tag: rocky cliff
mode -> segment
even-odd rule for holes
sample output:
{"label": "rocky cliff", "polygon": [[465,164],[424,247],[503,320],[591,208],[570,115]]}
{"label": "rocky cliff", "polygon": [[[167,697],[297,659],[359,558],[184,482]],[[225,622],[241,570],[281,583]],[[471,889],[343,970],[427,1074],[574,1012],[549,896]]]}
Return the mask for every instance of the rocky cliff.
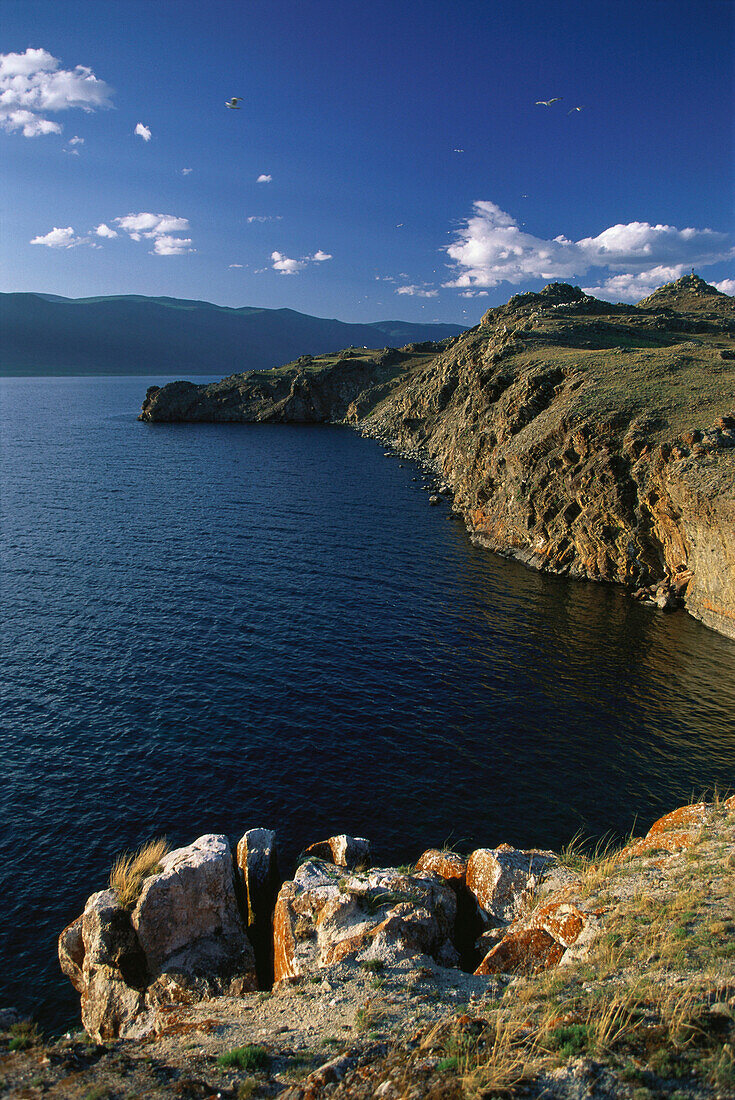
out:
{"label": "rocky cliff", "polygon": [[610,305],[565,284],[551,284],[541,292],[518,295],[486,313],[477,327],[447,342],[372,353],[362,351],[298,362],[275,372],[234,376],[212,387],[178,383],[148,391],[141,420],[344,421],[406,453],[424,456],[454,493],[454,505],[478,543],[538,569],[622,585],[665,610],[680,604],[711,627],[735,639],[735,301],[692,274],[662,288],[637,306]]}
{"label": "rocky cliff", "polygon": [[[181,1098],[280,1096],[284,1100],[315,1100],[323,1096],[426,1100],[495,1096],[622,1098],[660,1096],[723,1098],[735,1096],[735,961],[732,899],[735,882],[735,798],[714,797],[670,812],[626,845],[587,851],[573,843],[562,852],[516,849],[503,843],[463,855],[444,849],[427,850],[410,867],[371,867],[368,841],[339,835],[311,846],[290,879],[279,877],[272,830],[248,829],[234,851],[223,836],[208,836],[167,855],[141,872],[141,854],[111,876],[111,888],[90,896],[82,915],[65,929],[59,940],[60,965],[80,993],[86,1041],[77,1033],[45,1046],[32,1023],[0,1010],[0,1089],[10,1097],[173,1096]],[[265,950],[273,970],[255,990],[257,955]]]}

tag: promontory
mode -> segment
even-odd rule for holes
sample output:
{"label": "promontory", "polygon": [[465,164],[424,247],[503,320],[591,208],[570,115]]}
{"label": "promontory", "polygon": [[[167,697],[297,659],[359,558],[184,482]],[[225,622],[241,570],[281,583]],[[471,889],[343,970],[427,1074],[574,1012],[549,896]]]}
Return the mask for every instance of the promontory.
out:
{"label": "promontory", "polygon": [[476,327],[447,340],[374,350],[351,348],[334,355],[301,358],[277,370],[240,373],[208,386],[179,382],[148,390],[140,417],[143,421],[345,423],[431,465],[476,542],[538,569],[584,579],[617,583],[665,611],[680,605],[718,632],[735,639],[735,300],[692,274],[666,285],[636,305],[610,304],[567,284],[553,283],[540,292],[515,295],[506,305],[489,309]]}

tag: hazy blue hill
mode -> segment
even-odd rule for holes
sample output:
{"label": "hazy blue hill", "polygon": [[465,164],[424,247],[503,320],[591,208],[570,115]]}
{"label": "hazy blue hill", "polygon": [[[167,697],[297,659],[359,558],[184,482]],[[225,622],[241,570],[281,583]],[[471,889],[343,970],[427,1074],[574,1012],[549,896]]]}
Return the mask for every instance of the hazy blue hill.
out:
{"label": "hazy blue hill", "polygon": [[290,309],[230,308],[206,302],[134,295],[72,299],[37,293],[0,294],[0,375],[101,374],[170,374],[215,373],[221,375],[253,369],[269,369],[304,354],[321,354],[352,345],[373,347],[400,346],[410,342],[443,339],[462,331],[461,326],[388,321],[358,325],[314,317]]}

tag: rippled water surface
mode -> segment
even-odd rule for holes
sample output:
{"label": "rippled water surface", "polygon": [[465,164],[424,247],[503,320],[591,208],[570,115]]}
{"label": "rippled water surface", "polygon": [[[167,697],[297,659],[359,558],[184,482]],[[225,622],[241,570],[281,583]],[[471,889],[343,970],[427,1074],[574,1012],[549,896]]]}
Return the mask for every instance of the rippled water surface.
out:
{"label": "rippled water surface", "polygon": [[339,830],[370,836],[378,860],[404,862],[432,844],[560,846],[577,831],[623,834],[715,783],[735,781],[735,646],[682,614],[665,615],[640,607],[614,589],[544,577],[478,550],[442,507],[430,508],[415,468],[384,456],[381,446],[337,426],[144,425],[134,419],[149,379],[10,379],[0,383],[3,655],[0,811],[0,1002],[34,1010],[48,1026],[66,1025],[78,1016],[76,996],[57,970],[55,936],[105,880],[115,853],[162,832],[176,845],[207,831],[238,835],[257,824],[277,828],[286,864],[309,842]]}

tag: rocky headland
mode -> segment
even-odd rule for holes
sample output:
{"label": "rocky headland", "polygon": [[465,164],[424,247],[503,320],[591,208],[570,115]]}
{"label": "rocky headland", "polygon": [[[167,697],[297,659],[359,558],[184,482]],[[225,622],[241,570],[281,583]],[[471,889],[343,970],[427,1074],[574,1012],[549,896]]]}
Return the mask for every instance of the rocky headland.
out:
{"label": "rocky headland", "polygon": [[209,386],[180,382],[149,389],[140,415],[144,421],[341,422],[380,439],[395,452],[427,462],[478,543],[541,570],[621,585],[665,611],[682,606],[713,629],[735,639],[735,301],[692,274],[667,285],[637,305],[610,305],[566,284],[550,284],[542,292],[516,295],[505,305],[488,310],[478,326],[446,341],[376,351],[350,348],[336,356],[304,357],[278,370],[235,375]]}
{"label": "rocky headland", "polygon": [[573,841],[564,851],[520,850],[499,842],[464,855],[444,849],[425,850],[410,867],[373,867],[368,840],[338,835],[312,845],[286,879],[279,871],[274,832],[249,828],[234,846],[223,836],[208,835],[170,853],[160,842],[116,863],[108,888],[94,894],[59,938],[60,966],[80,995],[83,1030],[45,1043],[31,1021],[0,1012],[0,1088],[9,1097],[225,1097],[280,1096],[287,1100],[317,1100],[320,1096],[442,1098],[520,1095],[535,1097],[735,1097],[735,798],[713,797],[670,812],[625,845],[588,850]]}

